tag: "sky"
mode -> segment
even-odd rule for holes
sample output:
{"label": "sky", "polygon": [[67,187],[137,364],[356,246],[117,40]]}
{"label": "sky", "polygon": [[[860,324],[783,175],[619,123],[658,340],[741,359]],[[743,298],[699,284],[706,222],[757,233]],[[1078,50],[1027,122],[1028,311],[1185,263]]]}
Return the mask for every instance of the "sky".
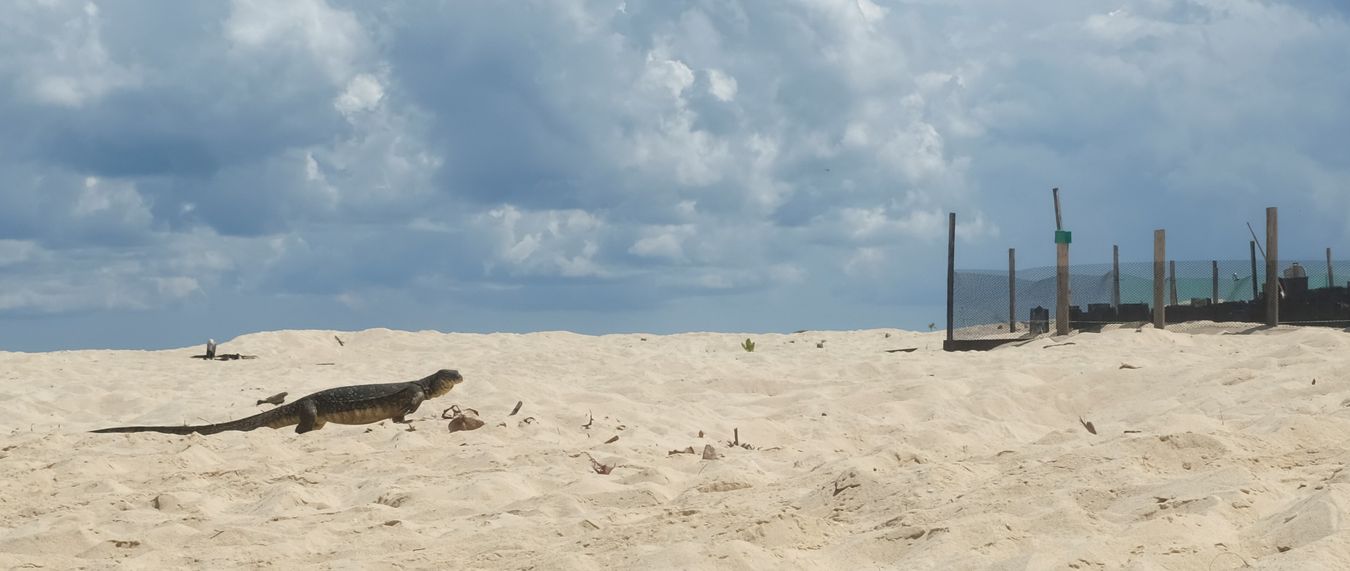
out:
{"label": "sky", "polygon": [[332,0],[185,2],[16,0],[0,3],[0,350],[184,347],[261,330],[388,328],[469,332],[565,330],[590,333],[943,327],[948,211],[958,215],[957,267],[999,269],[1014,246],[1022,266],[1054,264],[1052,187],[1060,187],[1074,263],[1109,263],[1111,244],[1120,244],[1122,261],[1150,260],[1153,229],[1167,228],[1169,256],[1179,259],[1246,258],[1249,222],[1261,230],[1266,206],[1280,207],[1280,253],[1317,259],[1328,246],[1350,258],[1350,6],[1339,0],[539,0],[384,3]]}

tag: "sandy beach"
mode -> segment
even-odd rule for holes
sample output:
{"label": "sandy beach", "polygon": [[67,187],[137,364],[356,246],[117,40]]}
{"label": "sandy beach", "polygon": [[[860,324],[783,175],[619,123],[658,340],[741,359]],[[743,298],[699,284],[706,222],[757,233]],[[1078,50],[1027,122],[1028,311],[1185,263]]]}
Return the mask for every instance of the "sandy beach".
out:
{"label": "sandy beach", "polygon": [[[1349,506],[1350,381],[1344,373],[1350,334],[1337,330],[1284,328],[1245,335],[1175,333],[1143,328],[1041,339],[984,353],[944,353],[940,334],[882,330],[777,334],[584,335],[557,333],[476,335],[382,330],[264,332],[224,341],[220,352],[254,354],[257,359],[221,362],[190,359],[202,349],[0,353],[0,567],[69,569],[272,568],[373,569],[1233,569],[1350,569],[1350,546],[1343,515]],[[255,401],[285,390],[291,400],[333,386],[418,379],[440,368],[458,368],[466,383],[415,412],[413,425],[330,426],[301,436],[289,429],[198,435],[86,433],[107,426],[222,422],[266,410]],[[440,413],[451,405],[478,410],[486,425],[477,431],[450,433]],[[747,336],[757,343],[753,353],[739,347]]]}

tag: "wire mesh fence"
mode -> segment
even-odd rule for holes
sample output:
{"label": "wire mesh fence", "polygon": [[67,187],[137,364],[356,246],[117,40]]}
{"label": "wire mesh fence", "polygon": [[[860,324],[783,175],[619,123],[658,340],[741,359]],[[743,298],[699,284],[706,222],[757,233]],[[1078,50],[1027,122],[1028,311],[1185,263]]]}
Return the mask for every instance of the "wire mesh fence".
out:
{"label": "wire mesh fence", "polygon": [[[953,338],[960,340],[1029,338],[1054,329],[1057,286],[1056,267],[1017,268],[1011,281],[1007,270],[959,270],[954,273]],[[1165,318],[1171,329],[1185,330],[1211,326],[1214,322],[1263,324],[1265,320],[1264,294],[1266,275],[1265,261],[1259,261],[1254,271],[1250,260],[1171,261],[1163,266]],[[1120,263],[1118,271],[1110,264],[1070,265],[1070,326],[1078,330],[1098,330],[1110,324],[1139,324],[1153,322],[1155,265],[1151,262]],[[1348,327],[1350,321],[1350,261],[1300,260],[1281,262],[1279,323]]]}

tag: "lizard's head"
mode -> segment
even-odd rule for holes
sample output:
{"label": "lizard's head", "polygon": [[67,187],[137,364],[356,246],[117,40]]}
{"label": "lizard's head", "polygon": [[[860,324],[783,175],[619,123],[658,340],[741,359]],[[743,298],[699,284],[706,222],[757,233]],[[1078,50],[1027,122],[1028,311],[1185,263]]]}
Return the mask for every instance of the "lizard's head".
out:
{"label": "lizard's head", "polygon": [[457,370],[442,369],[430,376],[430,393],[429,398],[433,398],[441,396],[447,393],[457,385],[463,382],[463,378]]}

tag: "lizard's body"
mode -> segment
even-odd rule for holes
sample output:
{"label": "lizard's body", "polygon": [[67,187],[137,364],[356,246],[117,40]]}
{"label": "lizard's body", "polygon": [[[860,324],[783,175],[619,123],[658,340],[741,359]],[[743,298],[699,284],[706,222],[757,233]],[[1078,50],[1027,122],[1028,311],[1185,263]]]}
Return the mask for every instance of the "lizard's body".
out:
{"label": "lizard's body", "polygon": [[172,434],[184,434],[197,433],[207,435],[227,431],[248,431],[264,427],[275,429],[295,425],[297,434],[321,429],[326,423],[347,424],[365,424],[388,420],[403,423],[406,416],[415,412],[423,400],[442,396],[464,380],[457,371],[444,369],[420,380],[407,382],[346,386],[319,391],[285,405],[245,418],[217,424],[173,426],[135,426],[107,428],[91,431],[98,433],[157,432]]}

